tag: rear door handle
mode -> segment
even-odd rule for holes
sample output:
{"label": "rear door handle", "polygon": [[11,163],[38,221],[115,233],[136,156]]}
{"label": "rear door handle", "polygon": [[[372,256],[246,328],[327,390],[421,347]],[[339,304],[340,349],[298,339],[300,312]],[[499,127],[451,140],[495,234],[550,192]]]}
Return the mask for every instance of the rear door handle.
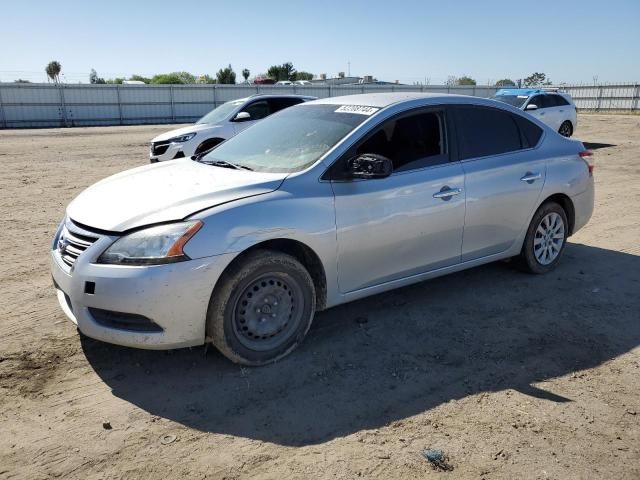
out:
{"label": "rear door handle", "polygon": [[450,188],[445,186],[440,191],[433,194],[433,198],[439,199],[443,199],[447,200],[453,196],[454,196],[458,195],[462,193],[462,189],[461,188],[453,189]]}
{"label": "rear door handle", "polygon": [[526,182],[530,184],[534,182],[542,177],[541,173],[535,173],[527,172],[524,176],[520,178],[521,181]]}

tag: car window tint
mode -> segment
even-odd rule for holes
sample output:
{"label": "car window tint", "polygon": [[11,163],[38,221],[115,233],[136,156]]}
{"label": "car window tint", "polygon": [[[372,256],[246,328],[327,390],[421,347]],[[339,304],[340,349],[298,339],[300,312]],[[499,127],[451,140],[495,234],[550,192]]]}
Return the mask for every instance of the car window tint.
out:
{"label": "car window tint", "polygon": [[524,138],[523,139],[524,143],[523,148],[529,148],[533,147],[537,145],[542,135],[543,130],[532,122],[520,116],[513,116],[520,129]]}
{"label": "car window tint", "polygon": [[561,95],[553,95],[554,98],[557,105],[558,106],[564,106],[569,105],[569,102]]}
{"label": "car window tint", "polygon": [[267,100],[269,101],[271,114],[294,105],[296,105],[303,102],[303,100],[298,98],[276,98]]}
{"label": "car window tint", "polygon": [[446,162],[442,116],[436,112],[428,112],[392,120],[386,122],[381,126],[357,148],[356,155],[369,154],[375,154],[382,155],[392,160],[395,171],[405,171],[435,165]]}
{"label": "car window tint", "polygon": [[515,151],[522,148],[520,132],[514,118],[510,113],[496,109],[485,107],[457,107],[457,134],[460,151],[460,158],[464,159],[494,155]]}
{"label": "car window tint", "polygon": [[544,97],[544,95],[536,95],[529,101],[529,105],[533,104],[537,106],[539,110],[546,107],[546,103]]}
{"label": "car window tint", "polygon": [[252,120],[259,120],[266,117],[271,114],[268,102],[265,100],[261,100],[252,103],[242,110],[250,114]]}

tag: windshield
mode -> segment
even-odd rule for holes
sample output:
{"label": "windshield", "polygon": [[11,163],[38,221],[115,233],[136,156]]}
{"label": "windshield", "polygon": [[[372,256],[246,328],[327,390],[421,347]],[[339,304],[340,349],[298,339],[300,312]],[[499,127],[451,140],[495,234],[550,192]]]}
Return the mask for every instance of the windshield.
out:
{"label": "windshield", "polygon": [[285,173],[299,171],[311,165],[378,109],[370,107],[355,107],[335,105],[317,105],[309,104],[291,107],[269,117],[221,144],[200,160],[205,163],[226,162],[261,172]]}
{"label": "windshield", "polygon": [[245,102],[245,98],[240,100],[236,100],[224,103],[207,114],[195,123],[197,124],[214,124],[219,123],[224,120],[237,108]]}
{"label": "windshield", "polygon": [[521,108],[529,97],[526,95],[496,95],[491,99],[506,103],[516,107]]}

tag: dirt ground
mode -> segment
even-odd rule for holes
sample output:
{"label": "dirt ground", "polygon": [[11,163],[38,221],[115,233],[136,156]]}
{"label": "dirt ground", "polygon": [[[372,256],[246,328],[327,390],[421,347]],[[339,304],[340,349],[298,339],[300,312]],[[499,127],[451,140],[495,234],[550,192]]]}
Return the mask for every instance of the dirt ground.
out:
{"label": "dirt ground", "polygon": [[[577,136],[596,150],[596,209],[590,224],[571,239],[558,270],[544,277],[521,274],[505,262],[489,265],[335,308],[319,315],[305,343],[287,359],[270,367],[247,369],[233,365],[214,350],[199,348],[168,352],[138,351],[81,338],[57,305],[49,274],[48,254],[51,238],[68,202],[85,187],[108,175],[147,162],[147,141],[168,126],[151,126],[0,131],[0,228],[0,247],[5,259],[0,264],[0,478],[161,479],[313,478],[640,479],[640,116],[581,115]],[[436,471],[421,453],[426,448],[444,449],[453,471]]]}

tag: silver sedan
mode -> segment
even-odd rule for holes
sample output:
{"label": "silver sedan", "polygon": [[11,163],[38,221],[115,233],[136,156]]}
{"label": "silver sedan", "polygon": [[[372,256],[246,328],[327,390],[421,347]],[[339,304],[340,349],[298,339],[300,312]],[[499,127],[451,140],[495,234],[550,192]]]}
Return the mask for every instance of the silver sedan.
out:
{"label": "silver sedan", "polygon": [[51,245],[51,266],[61,308],[85,335],[104,341],[138,348],[165,349],[213,343],[226,357],[241,364],[260,365],[280,359],[298,346],[309,329],[316,311],[388,290],[501,259],[514,258],[523,269],[540,275],[553,269],[560,259],[568,237],[589,222],[595,199],[590,154],[579,141],[568,139],[509,105],[473,97],[403,93],[382,93],[323,99],[286,109],[260,122],[206,154],[187,159],[141,167],[112,176],[88,188],[71,203]]}

